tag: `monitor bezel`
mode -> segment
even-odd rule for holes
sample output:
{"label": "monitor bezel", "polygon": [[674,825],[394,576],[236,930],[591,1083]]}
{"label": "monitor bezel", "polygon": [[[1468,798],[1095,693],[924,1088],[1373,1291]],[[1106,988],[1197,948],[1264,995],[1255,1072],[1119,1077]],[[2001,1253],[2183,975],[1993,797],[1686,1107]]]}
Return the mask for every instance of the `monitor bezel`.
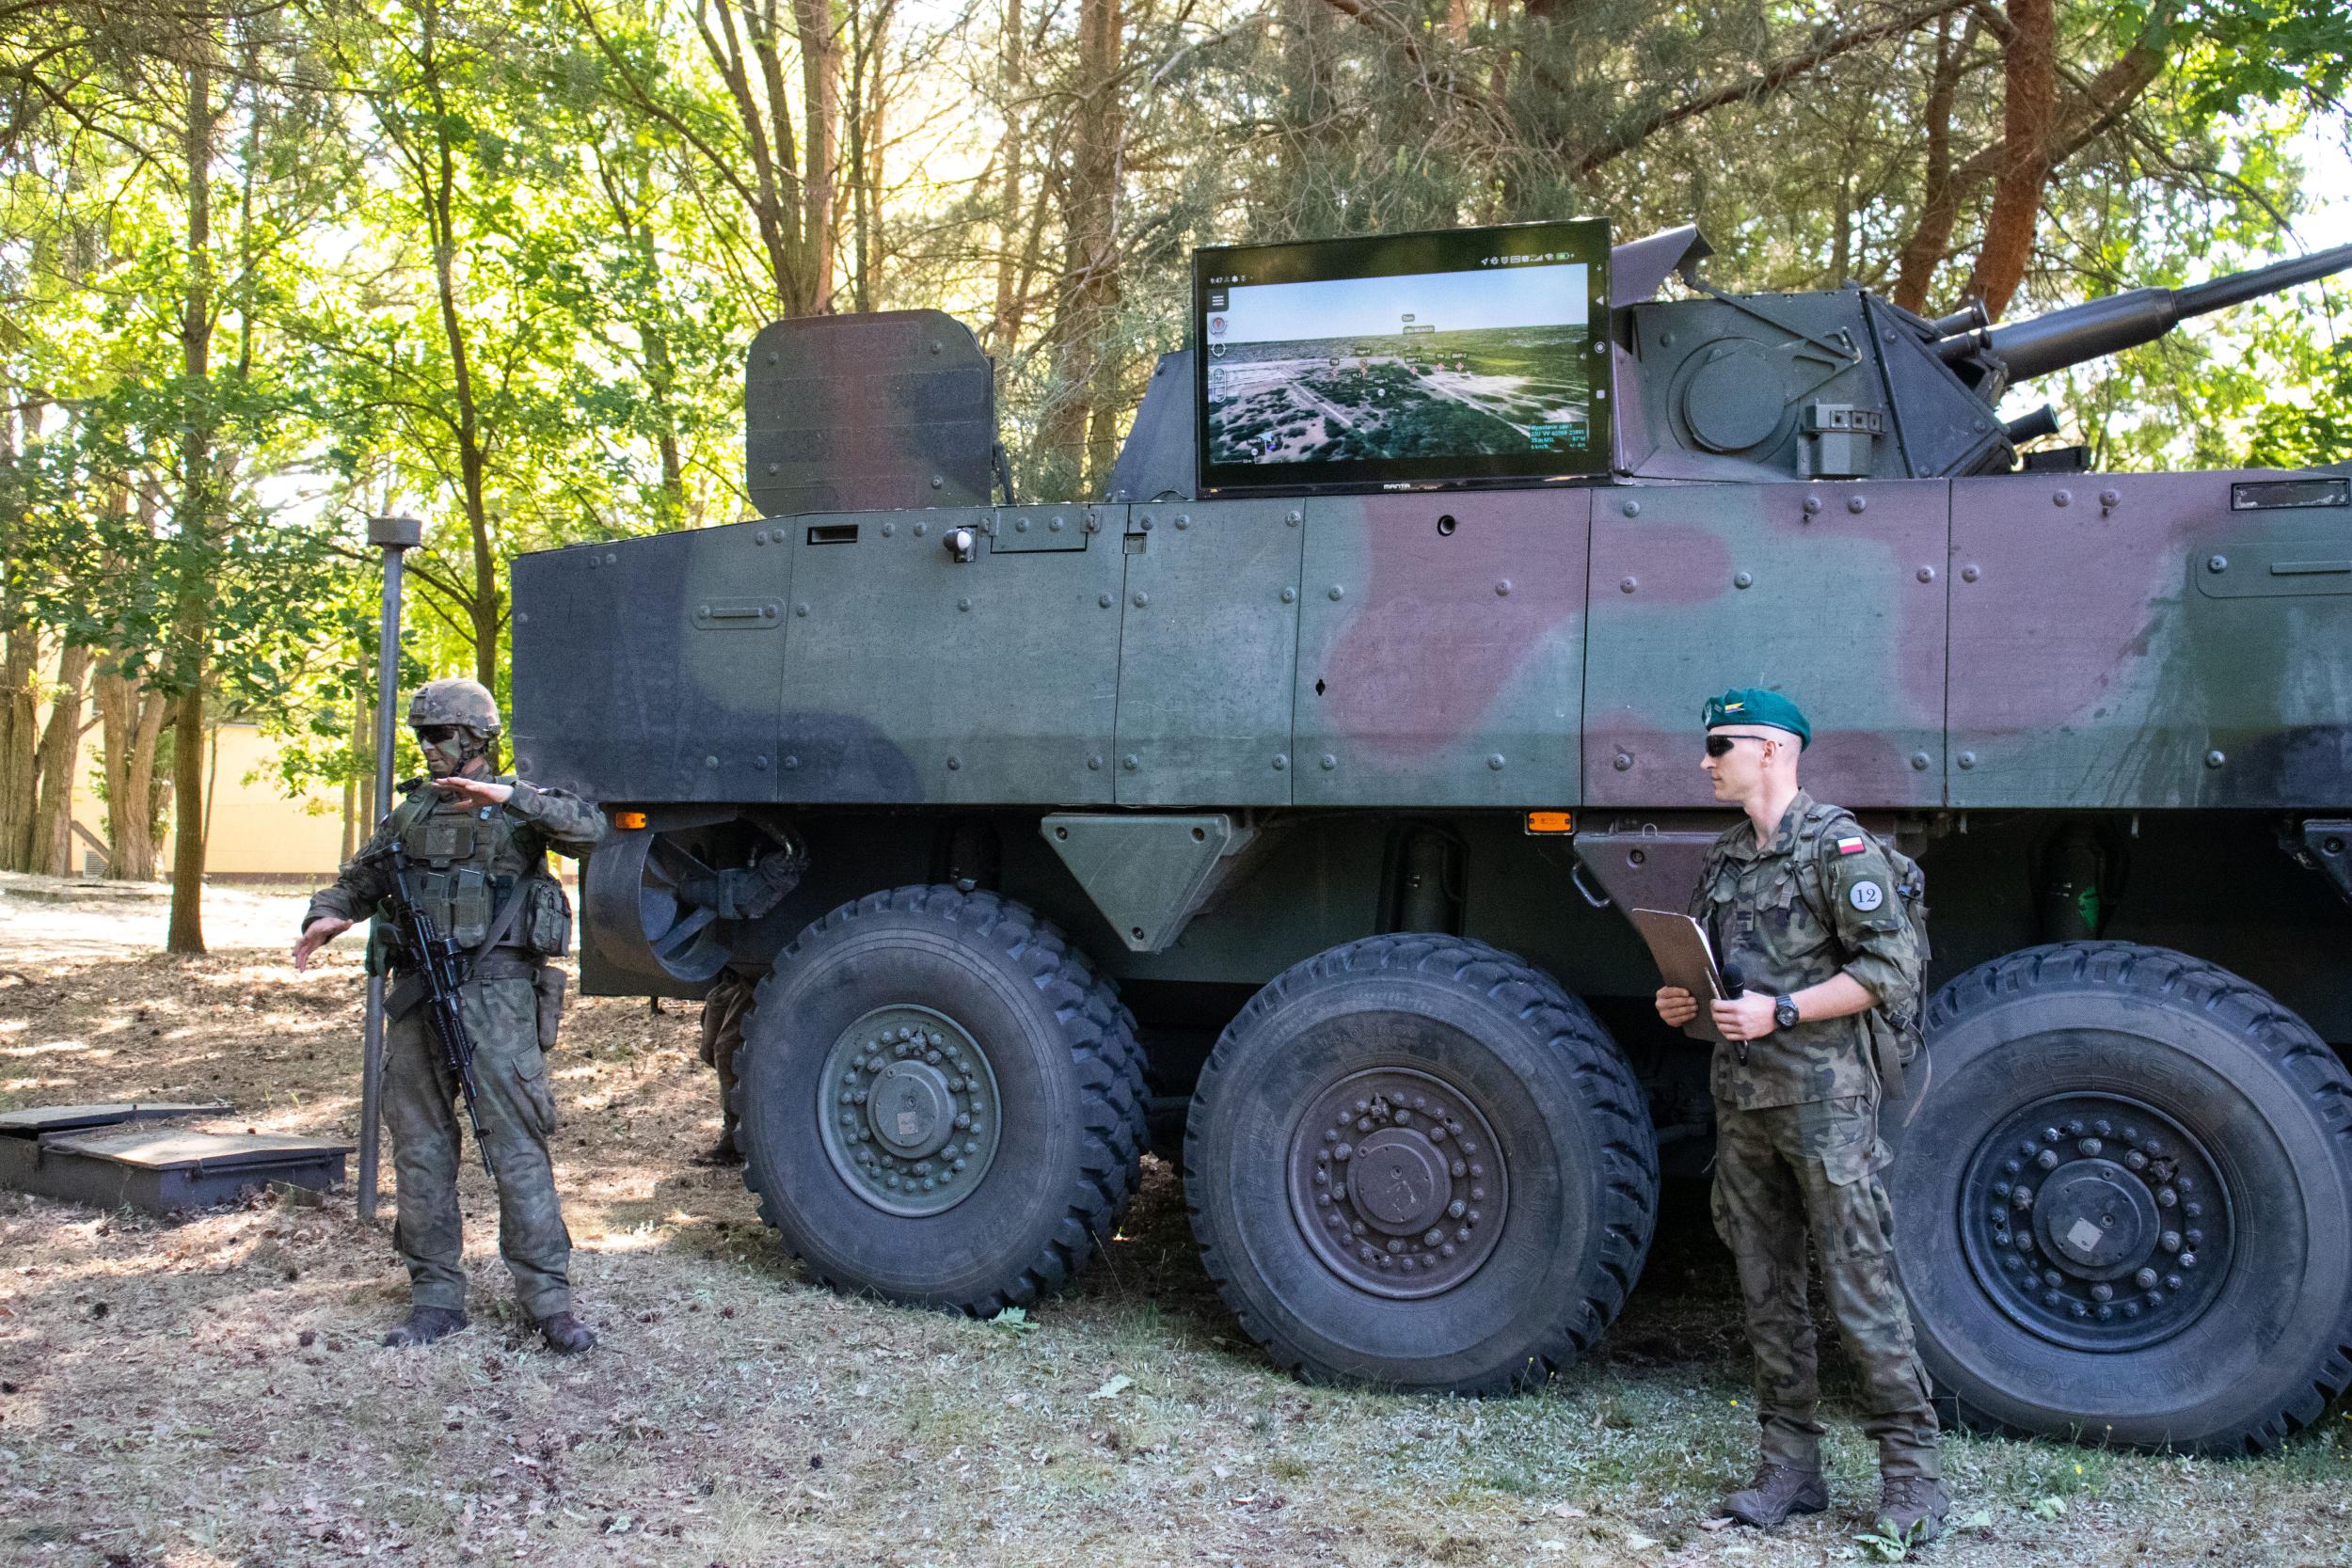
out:
{"label": "monitor bezel", "polygon": [[[1196,495],[1201,499],[1248,496],[1382,493],[1485,487],[1530,487],[1604,478],[1614,464],[1614,359],[1609,301],[1610,226],[1605,218],[1576,218],[1343,238],[1204,247],[1194,251],[1189,337],[1194,345],[1192,399]],[[1205,331],[1211,279],[1239,270],[1297,270],[1301,280],[1471,270],[1468,264],[1486,255],[1534,255],[1556,250],[1587,266],[1587,322],[1594,342],[1592,444],[1583,451],[1362,460],[1311,465],[1314,475],[1273,474],[1263,466],[1214,463],[1208,427],[1208,387],[1212,359]],[[1313,260],[1313,271],[1282,264],[1293,257]]]}

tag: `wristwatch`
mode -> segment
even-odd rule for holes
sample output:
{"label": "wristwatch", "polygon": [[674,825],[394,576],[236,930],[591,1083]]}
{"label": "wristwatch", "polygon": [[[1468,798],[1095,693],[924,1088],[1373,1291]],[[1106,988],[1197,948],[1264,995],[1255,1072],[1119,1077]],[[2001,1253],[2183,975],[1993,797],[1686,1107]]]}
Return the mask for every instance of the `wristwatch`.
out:
{"label": "wristwatch", "polygon": [[1776,1028],[1784,1030],[1794,1028],[1801,1021],[1801,1016],[1797,1006],[1792,997],[1785,994],[1774,997],[1773,1015]]}

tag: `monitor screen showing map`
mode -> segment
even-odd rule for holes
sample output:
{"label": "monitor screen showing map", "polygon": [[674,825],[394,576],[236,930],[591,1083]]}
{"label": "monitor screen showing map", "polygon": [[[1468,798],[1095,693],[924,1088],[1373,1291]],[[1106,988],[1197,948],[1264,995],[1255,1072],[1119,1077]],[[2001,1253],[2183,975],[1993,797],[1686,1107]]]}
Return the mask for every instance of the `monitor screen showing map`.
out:
{"label": "monitor screen showing map", "polygon": [[1583,220],[1203,251],[1195,252],[1195,361],[1200,493],[1394,488],[1558,479],[1606,471],[1610,459],[1606,223]]}

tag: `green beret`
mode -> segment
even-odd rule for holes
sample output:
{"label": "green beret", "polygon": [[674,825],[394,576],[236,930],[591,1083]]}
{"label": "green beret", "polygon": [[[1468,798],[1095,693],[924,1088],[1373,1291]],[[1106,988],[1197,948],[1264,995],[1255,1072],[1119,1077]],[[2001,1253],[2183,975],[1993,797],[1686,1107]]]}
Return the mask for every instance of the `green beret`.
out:
{"label": "green beret", "polygon": [[1810,745],[1810,725],[1794,702],[1779,692],[1758,689],[1736,689],[1708,700],[1704,710],[1704,727],[1710,729],[1723,725],[1748,724],[1781,729],[1799,737],[1801,751]]}

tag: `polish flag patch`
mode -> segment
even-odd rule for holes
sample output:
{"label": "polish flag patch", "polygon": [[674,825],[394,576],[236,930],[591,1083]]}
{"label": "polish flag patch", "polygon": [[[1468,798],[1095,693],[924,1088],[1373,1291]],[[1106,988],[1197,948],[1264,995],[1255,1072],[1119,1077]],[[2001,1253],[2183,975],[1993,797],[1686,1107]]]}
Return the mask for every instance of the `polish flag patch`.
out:
{"label": "polish flag patch", "polygon": [[1857,836],[1842,838],[1835,841],[1835,847],[1839,855],[1852,855],[1864,852],[1867,847],[1866,838]]}

